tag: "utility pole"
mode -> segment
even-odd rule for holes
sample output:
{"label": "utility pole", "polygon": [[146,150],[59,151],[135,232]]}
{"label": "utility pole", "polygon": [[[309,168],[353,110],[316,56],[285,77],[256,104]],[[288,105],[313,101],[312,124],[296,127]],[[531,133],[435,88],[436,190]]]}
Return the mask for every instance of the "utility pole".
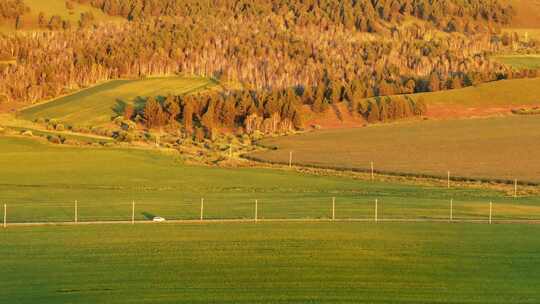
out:
{"label": "utility pole", "polygon": [[371,179],[373,182],[374,178],[374,163],[372,160],[371,165]]}

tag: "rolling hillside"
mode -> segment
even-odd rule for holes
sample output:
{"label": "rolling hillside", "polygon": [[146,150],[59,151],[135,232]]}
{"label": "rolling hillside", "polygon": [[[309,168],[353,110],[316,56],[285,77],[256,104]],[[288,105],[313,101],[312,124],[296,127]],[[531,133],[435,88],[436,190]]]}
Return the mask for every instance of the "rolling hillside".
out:
{"label": "rolling hillside", "polygon": [[218,85],[213,81],[206,78],[188,77],[167,77],[165,78],[152,78],[140,80],[118,80],[112,81],[83,90],[77,93],[24,109],[20,111],[19,117],[24,119],[33,120],[40,118],[57,119],[65,123],[86,126],[94,126],[109,123],[117,111],[121,111],[126,103],[133,103],[139,97],[155,96],[159,95],[164,96],[168,94],[186,94],[204,91],[210,89],[219,89]]}
{"label": "rolling hillside", "polygon": [[505,80],[487,83],[460,89],[425,93],[421,93],[413,95],[414,99],[423,98],[428,105],[428,117],[443,118],[474,117],[504,114],[505,115],[509,114],[513,108],[524,106],[540,106],[540,78],[533,79],[521,79]]}
{"label": "rolling hillside", "polygon": [[[79,220],[124,220],[130,217],[131,201],[136,200],[136,220],[147,220],[155,214],[173,220],[198,218],[200,197],[205,197],[205,213],[209,219],[250,219],[253,215],[253,199],[260,199],[260,218],[328,219],[331,213],[331,196],[337,197],[337,218],[372,218],[375,197],[380,201],[380,218],[448,218],[448,200],[455,198],[455,218],[486,220],[488,200],[496,202],[496,218],[540,218],[539,197],[509,198],[494,190],[450,189],[428,186],[404,185],[254,168],[230,169],[181,165],[171,156],[152,151],[120,149],[61,147],[40,143],[30,139],[0,137],[0,190],[3,202],[8,204],[8,228],[0,233],[0,267],[10,269],[0,279],[4,295],[15,303],[121,303],[142,301],[154,303],[205,302],[248,303],[303,302],[314,298],[318,304],[353,299],[370,299],[380,303],[441,302],[465,302],[480,293],[491,303],[515,302],[517,292],[536,299],[537,258],[537,228],[533,225],[481,225],[477,224],[330,222],[302,223],[227,223],[104,225],[80,225],[68,227],[14,227],[11,221],[68,221],[73,219],[73,201],[78,200]],[[440,285],[454,286],[441,295]],[[474,275],[481,272],[481,280]],[[490,293],[496,286],[498,293]]]}
{"label": "rolling hillside", "polygon": [[533,55],[504,55],[492,57],[502,63],[503,63],[512,67],[517,70],[526,69],[540,69],[540,55],[537,54]]}
{"label": "rolling hillside", "polygon": [[[151,215],[158,215],[170,219],[199,219],[200,199],[205,198],[205,219],[253,219],[253,203],[256,198],[261,202],[259,217],[263,219],[276,219],[328,218],[331,214],[331,198],[336,197],[339,204],[337,215],[341,219],[354,218],[372,219],[373,201],[377,198],[384,202],[384,211],[380,215],[385,218],[417,218],[446,219],[448,215],[448,199],[455,198],[455,219],[485,219],[486,202],[497,201],[497,219],[540,219],[539,196],[522,197],[518,200],[491,189],[447,189],[436,186],[375,182],[343,177],[308,175],[295,172],[256,168],[222,168],[186,165],[179,161],[176,153],[161,153],[156,151],[121,148],[86,148],[50,145],[27,138],[13,137],[0,137],[0,190],[3,202],[9,205],[9,222],[46,222],[69,221],[73,219],[73,202],[78,199],[80,210],[79,219],[83,221],[102,220],[127,220],[131,216],[131,201],[136,200],[137,209],[135,220],[148,220]],[[336,152],[334,160],[344,155]],[[299,139],[297,143],[305,143],[310,141]],[[302,154],[294,156],[300,158]]]}

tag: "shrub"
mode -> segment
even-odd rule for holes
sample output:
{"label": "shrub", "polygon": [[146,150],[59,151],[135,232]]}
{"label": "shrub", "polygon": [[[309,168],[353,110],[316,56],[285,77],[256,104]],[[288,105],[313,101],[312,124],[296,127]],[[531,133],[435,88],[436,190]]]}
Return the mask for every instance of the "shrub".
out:
{"label": "shrub", "polygon": [[113,119],[113,123],[119,126],[121,126],[123,124],[124,120],[125,119],[121,116],[119,116]]}
{"label": "shrub", "polygon": [[65,126],[64,125],[59,123],[59,124],[56,125],[55,128],[56,131],[63,131],[65,130]]}
{"label": "shrub", "polygon": [[136,124],[132,121],[123,121],[121,124],[121,128],[125,131],[132,131],[136,129]]}
{"label": "shrub", "polygon": [[55,144],[61,144],[62,142],[61,138],[55,135],[48,135],[47,138],[48,141]]}
{"label": "shrub", "polygon": [[50,119],[49,118],[48,123],[54,127],[60,122],[56,119]]}
{"label": "shrub", "polygon": [[134,135],[125,131],[119,131],[115,133],[113,137],[118,141],[125,142],[132,142],[134,139]]}
{"label": "shrub", "polygon": [[535,107],[533,108],[523,108],[513,109],[511,110],[513,114],[520,115],[539,115],[540,113],[540,107]]}

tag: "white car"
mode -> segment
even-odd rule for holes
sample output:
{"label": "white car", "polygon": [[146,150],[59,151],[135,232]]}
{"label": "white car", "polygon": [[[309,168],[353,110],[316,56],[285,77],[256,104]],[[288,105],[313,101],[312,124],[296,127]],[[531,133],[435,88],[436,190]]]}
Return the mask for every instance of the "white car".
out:
{"label": "white car", "polygon": [[154,217],[152,221],[155,222],[165,222],[166,220],[165,218],[161,217]]}

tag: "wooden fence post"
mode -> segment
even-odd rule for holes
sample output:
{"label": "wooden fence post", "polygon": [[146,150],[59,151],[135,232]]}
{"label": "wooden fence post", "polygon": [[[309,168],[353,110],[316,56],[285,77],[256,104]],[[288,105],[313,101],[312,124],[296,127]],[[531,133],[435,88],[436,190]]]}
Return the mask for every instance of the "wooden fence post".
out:
{"label": "wooden fence post", "polygon": [[332,220],[335,221],[335,197],[333,197],[332,200]]}
{"label": "wooden fence post", "polygon": [[200,215],[200,220],[203,221],[204,219],[204,198],[201,198],[201,202]]}
{"label": "wooden fence post", "polygon": [[258,200],[255,200],[255,222],[259,221],[258,220]]}

